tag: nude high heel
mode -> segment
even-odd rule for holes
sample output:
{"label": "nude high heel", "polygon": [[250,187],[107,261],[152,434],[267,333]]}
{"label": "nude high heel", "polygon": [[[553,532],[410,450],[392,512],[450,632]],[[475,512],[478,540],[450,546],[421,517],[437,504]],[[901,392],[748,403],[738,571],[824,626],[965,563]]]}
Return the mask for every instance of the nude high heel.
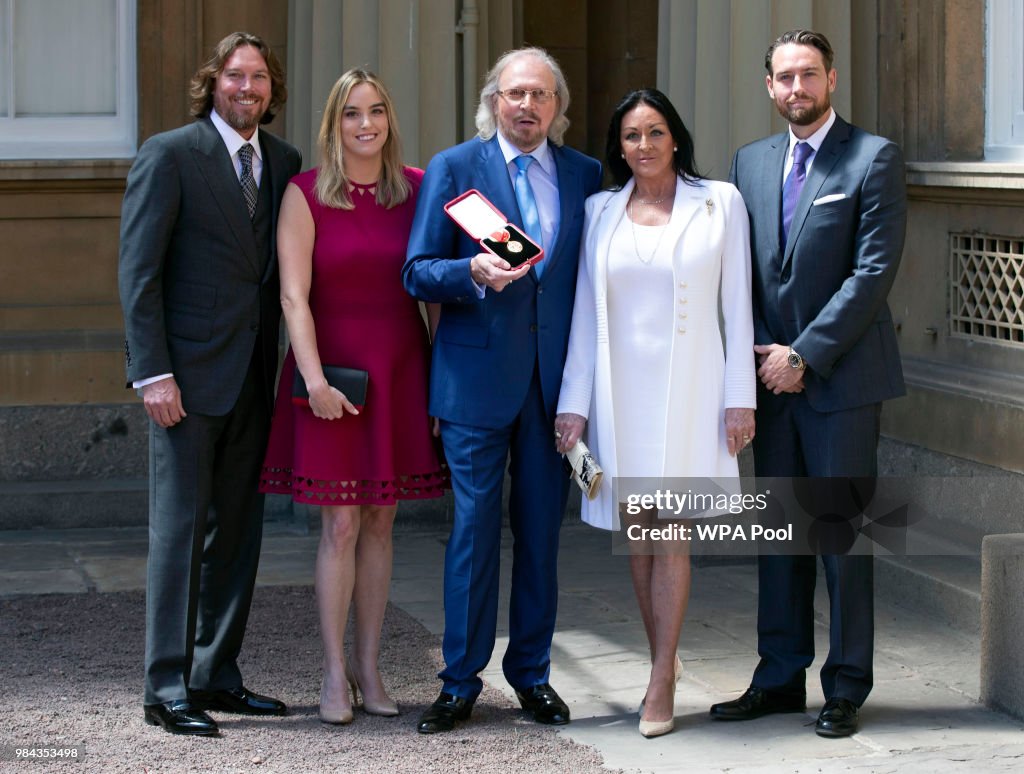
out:
{"label": "nude high heel", "polygon": [[377,702],[369,700],[359,687],[358,681],[353,672],[346,665],[346,676],[352,692],[353,700],[353,706],[361,707],[367,714],[386,717],[394,717],[400,714],[397,703],[385,694],[385,699]]}
{"label": "nude high heel", "polygon": [[[683,671],[683,665],[677,653],[675,661],[675,667],[674,672],[676,685],[680,681]],[[646,702],[646,695],[641,702],[638,709],[638,715],[642,716]]]}
{"label": "nude high heel", "polygon": [[641,718],[639,722],[639,733],[646,738],[652,738],[667,734],[674,729],[674,717],[664,721],[646,721]]}
{"label": "nude high heel", "polygon": [[[318,715],[321,722],[334,725],[345,725],[352,722],[354,718],[353,712],[351,706],[346,707],[341,700],[331,702],[326,695],[326,681],[323,681],[321,687],[320,702]],[[346,692],[343,692],[343,696],[347,697]]]}

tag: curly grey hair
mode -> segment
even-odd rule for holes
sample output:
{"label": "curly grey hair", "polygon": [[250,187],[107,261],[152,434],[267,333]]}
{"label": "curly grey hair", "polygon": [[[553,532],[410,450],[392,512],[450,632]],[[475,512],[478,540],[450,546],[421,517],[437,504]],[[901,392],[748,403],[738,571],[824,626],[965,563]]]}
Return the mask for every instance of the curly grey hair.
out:
{"label": "curly grey hair", "polygon": [[513,60],[523,56],[533,56],[548,66],[554,76],[558,103],[557,112],[548,130],[548,139],[556,145],[562,145],[565,133],[570,123],[565,114],[570,103],[570,96],[567,82],[559,63],[545,50],[538,47],[527,47],[506,52],[497,60],[487,75],[485,83],[481,91],[475,121],[479,137],[483,140],[490,140],[496,132],[496,103],[499,80],[502,72]]}

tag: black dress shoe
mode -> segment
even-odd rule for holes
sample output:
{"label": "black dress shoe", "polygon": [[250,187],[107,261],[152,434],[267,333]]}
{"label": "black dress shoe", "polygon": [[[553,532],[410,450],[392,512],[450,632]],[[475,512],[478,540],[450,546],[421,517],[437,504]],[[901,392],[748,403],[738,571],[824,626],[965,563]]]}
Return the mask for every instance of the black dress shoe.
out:
{"label": "black dress shoe", "polygon": [[237,688],[213,691],[193,690],[190,694],[194,705],[200,709],[248,715],[274,715],[278,716],[287,714],[287,709],[284,703],[276,699],[254,693],[241,686]]}
{"label": "black dress shoe", "polygon": [[515,693],[523,709],[531,713],[537,722],[552,725],[563,725],[570,722],[570,710],[549,683],[543,683]]}
{"label": "black dress shoe", "polygon": [[442,691],[438,698],[420,717],[417,728],[419,733],[428,734],[450,731],[454,729],[456,722],[465,720],[470,717],[474,702]]}
{"label": "black dress shoe", "polygon": [[712,705],[709,712],[712,718],[720,720],[748,720],[775,713],[802,712],[806,707],[806,697],[801,694],[789,694],[764,690],[751,685],[742,696],[735,700]]}
{"label": "black dress shoe", "polygon": [[147,725],[162,726],[168,733],[203,736],[219,736],[219,730],[214,720],[187,700],[172,701],[144,706],[144,718]]}
{"label": "black dress shoe", "polygon": [[848,736],[856,732],[858,727],[858,708],[850,701],[844,698],[833,698],[828,700],[819,714],[816,725],[816,733],[821,737],[835,738]]}

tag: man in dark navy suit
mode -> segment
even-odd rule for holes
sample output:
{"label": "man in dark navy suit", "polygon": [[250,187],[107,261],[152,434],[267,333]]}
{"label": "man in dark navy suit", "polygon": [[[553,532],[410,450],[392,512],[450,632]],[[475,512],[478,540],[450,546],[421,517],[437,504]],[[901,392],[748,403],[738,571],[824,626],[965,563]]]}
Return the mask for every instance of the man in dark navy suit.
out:
{"label": "man in dark navy suit", "polygon": [[[836,84],[832,47],[821,33],[796,29],[781,36],[769,48],[765,59],[768,92],[790,127],[787,132],[742,147],[735,155],[730,178],[743,195],[750,216],[753,259],[753,309],[760,382],[754,456],[757,476],[873,478],[876,474],[881,402],[905,393],[893,322],[886,301],[902,255],[906,221],[904,164],[898,146],[847,123],[831,108],[830,95]],[[758,664],[749,689],[737,700],[714,705],[710,715],[720,720],[745,720],[771,713],[803,711],[806,702],[805,672],[814,659],[813,601],[816,572],[815,556],[763,556],[759,558]],[[826,702],[817,719],[817,734],[828,737],[846,736],[857,731],[859,709],[872,687],[873,639],[873,557],[869,555],[824,555],[823,560],[830,601],[830,647],[820,678]]]}
{"label": "man in dark navy suit", "polygon": [[[510,520],[514,541],[508,648],[502,666],[522,705],[539,723],[568,723],[569,709],[549,683],[550,651],[557,606],[557,552],[568,483],[555,448],[554,419],[571,322],[585,199],[600,186],[600,163],[562,145],[570,94],[558,63],[540,48],[506,52],[493,67],[481,92],[476,138],[436,155],[427,168],[420,192],[404,272],[405,288],[418,299],[443,305],[434,343],[429,412],[438,418],[455,498],[454,523],[446,551],[443,691],[418,722],[421,734],[448,731],[468,717],[482,686],[478,673],[486,667],[494,647],[497,611],[503,484],[507,464],[511,475]],[[536,266],[512,264],[483,250],[446,215],[443,205],[470,189],[476,189],[544,249],[545,257]]]}
{"label": "man in dark navy suit", "polygon": [[193,75],[191,92],[194,123],[150,138],[141,148],[129,174],[123,203],[119,264],[119,287],[125,322],[128,384],[140,390],[150,422],[150,495],[144,719],[172,733],[212,736],[219,730],[205,710],[265,715],[285,714],[284,703],[244,689],[237,664],[254,588],[262,535],[263,497],[256,491],[267,440],[277,364],[280,308],[274,225],[284,188],[302,164],[298,150],[258,126],[271,120],[286,99],[283,69],[264,40],[240,31],[221,40],[212,58]]}

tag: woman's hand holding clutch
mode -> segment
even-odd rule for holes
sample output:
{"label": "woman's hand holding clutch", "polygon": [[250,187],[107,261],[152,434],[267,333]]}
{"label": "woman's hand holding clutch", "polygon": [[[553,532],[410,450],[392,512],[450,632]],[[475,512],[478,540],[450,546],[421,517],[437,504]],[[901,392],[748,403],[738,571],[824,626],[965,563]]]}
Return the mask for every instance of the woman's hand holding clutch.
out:
{"label": "woman's hand holding clutch", "polygon": [[575,445],[582,436],[586,425],[586,418],[580,415],[572,413],[564,413],[556,415],[554,426],[556,441],[556,449],[560,454],[564,454]]}
{"label": "woman's hand holding clutch", "polygon": [[322,419],[332,420],[342,418],[347,412],[357,416],[359,412],[343,393],[325,382],[321,385],[309,390],[309,406],[315,416]]}

